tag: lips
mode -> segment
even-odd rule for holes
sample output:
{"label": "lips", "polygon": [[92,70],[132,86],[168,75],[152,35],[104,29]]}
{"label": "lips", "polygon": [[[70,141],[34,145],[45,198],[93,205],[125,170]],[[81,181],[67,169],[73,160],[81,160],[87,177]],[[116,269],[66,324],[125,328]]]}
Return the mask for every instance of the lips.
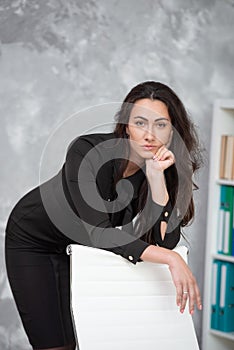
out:
{"label": "lips", "polygon": [[143,145],[142,147],[145,149],[150,150],[154,149],[155,147],[156,146],[148,145]]}

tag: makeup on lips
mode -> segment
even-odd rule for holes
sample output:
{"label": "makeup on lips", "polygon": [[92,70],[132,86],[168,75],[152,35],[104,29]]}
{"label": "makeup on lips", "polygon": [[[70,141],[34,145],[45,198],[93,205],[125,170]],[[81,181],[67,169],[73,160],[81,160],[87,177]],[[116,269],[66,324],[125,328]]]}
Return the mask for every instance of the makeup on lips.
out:
{"label": "makeup on lips", "polygon": [[154,150],[156,146],[150,145],[143,145],[142,147],[146,150],[148,151],[149,150]]}

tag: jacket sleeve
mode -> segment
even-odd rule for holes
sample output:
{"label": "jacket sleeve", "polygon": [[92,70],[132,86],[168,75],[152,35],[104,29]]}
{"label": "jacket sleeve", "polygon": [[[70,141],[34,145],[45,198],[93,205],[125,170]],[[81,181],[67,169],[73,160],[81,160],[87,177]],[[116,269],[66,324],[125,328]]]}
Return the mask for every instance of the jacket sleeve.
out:
{"label": "jacket sleeve", "polygon": [[[175,212],[172,207],[170,199],[165,206],[161,206],[152,200],[152,215],[157,218],[153,227],[153,236],[156,243],[160,246],[165,248],[172,249],[178,244],[181,235],[180,228],[181,227],[180,222]],[[167,223],[167,227],[164,239],[162,239],[161,232],[161,222],[164,221]]]}
{"label": "jacket sleeve", "polygon": [[[112,227],[108,212],[106,208],[106,204],[97,191],[97,188],[95,174],[95,163],[99,156],[97,151],[95,159],[87,155],[88,151],[95,147],[86,140],[81,137],[68,149],[64,166],[65,172],[65,179],[69,194],[69,195],[90,239],[92,246],[110,251],[123,257],[134,264],[138,262],[142,253],[150,244],[138,238],[137,239],[125,231]],[[79,237],[77,234],[77,240],[79,243]]]}

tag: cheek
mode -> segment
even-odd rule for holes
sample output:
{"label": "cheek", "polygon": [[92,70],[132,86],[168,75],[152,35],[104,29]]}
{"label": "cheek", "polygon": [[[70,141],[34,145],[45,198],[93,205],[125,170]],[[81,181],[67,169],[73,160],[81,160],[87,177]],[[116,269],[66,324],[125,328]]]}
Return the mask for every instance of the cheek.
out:
{"label": "cheek", "polygon": [[170,132],[166,131],[157,131],[155,134],[156,137],[158,141],[159,142],[163,144],[168,141],[169,135],[170,137]]}
{"label": "cheek", "polygon": [[134,128],[130,128],[129,130],[131,138],[131,139],[136,141],[142,138],[143,134],[142,130],[138,129],[133,127]]}

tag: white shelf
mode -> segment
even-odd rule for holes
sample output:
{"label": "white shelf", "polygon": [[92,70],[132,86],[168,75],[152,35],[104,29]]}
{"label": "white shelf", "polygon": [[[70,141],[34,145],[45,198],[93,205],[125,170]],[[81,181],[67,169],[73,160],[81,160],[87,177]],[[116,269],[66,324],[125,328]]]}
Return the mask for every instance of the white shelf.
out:
{"label": "white shelf", "polygon": [[223,179],[219,179],[215,181],[217,182],[216,183],[220,185],[225,185],[234,186],[234,180],[227,180]]}
{"label": "white shelf", "polygon": [[221,260],[229,262],[234,263],[234,256],[227,255],[221,254],[214,254],[213,253],[212,258],[215,259]]}
{"label": "white shelf", "polygon": [[229,99],[225,100],[217,100],[214,105],[211,132],[210,157],[209,162],[210,166],[209,171],[209,183],[208,204],[207,219],[206,244],[205,267],[204,282],[203,305],[203,323],[202,350],[234,350],[234,332],[230,333],[221,332],[210,328],[211,319],[212,265],[213,259],[218,259],[226,261],[234,262],[234,257],[226,255],[215,253],[217,250],[217,237],[218,217],[220,197],[220,185],[227,185],[234,186],[234,181],[232,180],[219,179],[219,168],[221,144],[221,136],[225,134],[234,134],[234,99]]}
{"label": "white shelf", "polygon": [[222,109],[230,110],[234,110],[234,99],[218,99],[217,101],[216,99],[215,105],[215,109],[219,108]]}
{"label": "white shelf", "polygon": [[234,341],[234,332],[223,332],[215,330],[210,330],[210,333],[219,337],[232,340]]}

